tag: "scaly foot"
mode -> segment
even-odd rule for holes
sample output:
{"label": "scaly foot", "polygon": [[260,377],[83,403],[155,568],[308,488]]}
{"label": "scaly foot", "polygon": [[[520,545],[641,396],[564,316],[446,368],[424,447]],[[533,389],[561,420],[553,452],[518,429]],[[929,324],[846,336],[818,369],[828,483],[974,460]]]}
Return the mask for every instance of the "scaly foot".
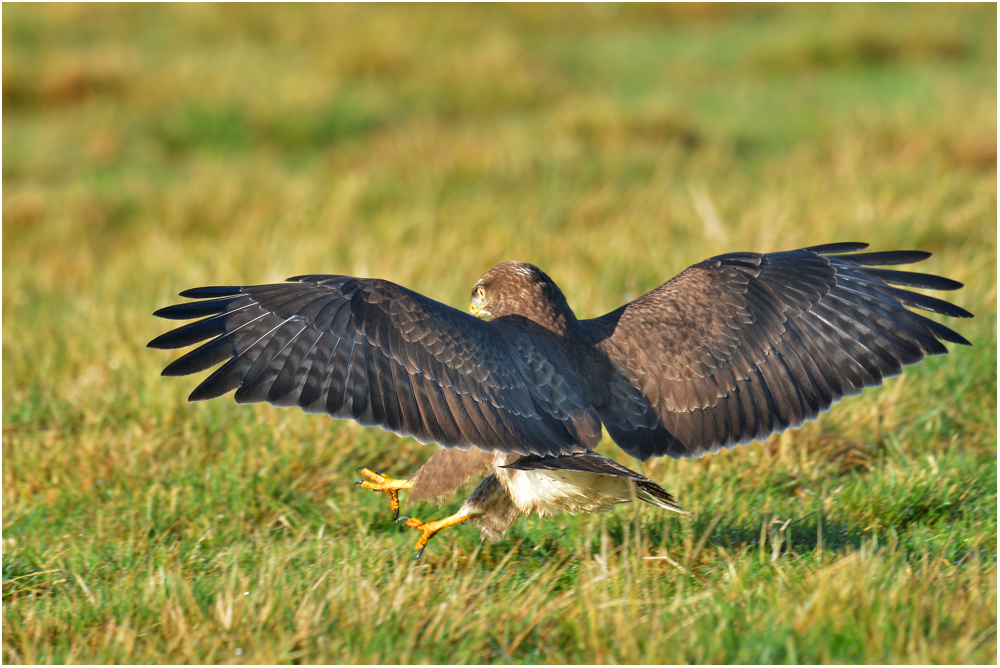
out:
{"label": "scaly foot", "polygon": [[459,512],[440,520],[429,522],[423,522],[408,516],[399,517],[397,521],[405,521],[406,526],[421,531],[422,537],[417,541],[415,558],[419,559],[431,537],[442,529],[450,527],[471,519],[476,514],[470,514],[461,510]]}
{"label": "scaly foot", "polygon": [[413,484],[412,480],[401,480],[390,478],[384,475],[382,471],[373,471],[365,467],[359,467],[358,470],[367,480],[359,480],[354,485],[361,485],[363,488],[386,493],[389,498],[390,508],[394,514],[394,519],[398,519],[400,506],[398,494],[399,490],[412,488]]}

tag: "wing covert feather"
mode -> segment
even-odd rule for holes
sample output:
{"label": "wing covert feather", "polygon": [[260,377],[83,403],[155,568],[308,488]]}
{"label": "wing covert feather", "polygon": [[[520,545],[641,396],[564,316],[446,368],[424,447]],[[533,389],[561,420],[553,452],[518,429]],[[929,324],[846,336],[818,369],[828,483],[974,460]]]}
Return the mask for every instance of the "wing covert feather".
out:
{"label": "wing covert feather", "polygon": [[847,254],[867,247],[863,244],[834,244],[799,250],[767,254],[735,253],[714,257],[691,267],[658,288],[604,316],[585,323],[613,367],[607,401],[597,409],[612,438],[629,454],[644,460],[652,456],[692,457],[768,437],[771,433],[800,426],[846,396],[854,395],[930,355],[947,353],[941,340],[968,345],[965,339],[948,328],[904,307],[908,306],[956,317],[972,317],[968,312],[948,302],[892,286],[956,290],[961,284],[938,276],[866,267],[881,264],[902,264],[924,260],[929,254],[916,251]]}
{"label": "wing covert feather", "polygon": [[282,284],[236,287],[197,288],[185,294],[207,301],[182,304],[157,311],[157,315],[173,319],[204,318],[155,338],[150,347],[177,348],[208,340],[166,367],[170,375],[186,375],[222,364],[193,391],[191,400],[209,399],[235,390],[238,403],[265,401],[281,406],[297,405],[307,412],[324,412],[445,446],[547,456],[575,453],[595,447],[601,436],[600,419],[571,383],[550,361],[543,342],[516,321],[486,322],[384,280],[309,274]]}

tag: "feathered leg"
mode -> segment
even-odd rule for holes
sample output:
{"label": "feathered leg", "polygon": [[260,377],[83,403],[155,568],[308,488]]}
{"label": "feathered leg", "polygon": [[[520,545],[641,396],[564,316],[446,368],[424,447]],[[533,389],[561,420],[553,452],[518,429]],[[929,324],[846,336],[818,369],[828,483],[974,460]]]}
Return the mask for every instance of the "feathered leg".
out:
{"label": "feathered leg", "polygon": [[407,527],[419,530],[422,534],[416,545],[416,557],[419,558],[431,537],[441,530],[470,520],[481,526],[484,537],[493,540],[499,539],[510,524],[521,513],[513,504],[507,492],[495,475],[490,475],[479,484],[461,507],[455,514],[436,521],[424,522],[408,516],[399,517],[399,521],[405,521]]}

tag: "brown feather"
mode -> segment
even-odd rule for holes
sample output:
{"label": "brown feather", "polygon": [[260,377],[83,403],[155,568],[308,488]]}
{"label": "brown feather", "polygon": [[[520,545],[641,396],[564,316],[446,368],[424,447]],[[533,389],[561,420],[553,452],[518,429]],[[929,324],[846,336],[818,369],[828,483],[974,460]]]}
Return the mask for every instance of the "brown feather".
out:
{"label": "brown feather", "polygon": [[866,246],[849,242],[769,254],[734,253],[707,259],[632,302],[594,320],[578,320],[559,287],[539,268],[521,262],[506,262],[487,271],[473,287],[474,311],[492,319],[483,321],[385,280],[325,275],[298,276],[280,285],[198,288],[181,294],[200,301],[160,309],[158,316],[178,320],[203,318],[152,340],[150,347],[177,348],[202,343],[164,369],[164,375],[187,375],[222,364],[191,393],[194,401],[234,391],[238,402],[268,401],[381,427],[443,446],[414,476],[409,501],[442,498],[478,475],[492,471],[469,499],[486,534],[495,538],[526,508],[585,510],[635,497],[676,510],[672,496],[647,479],[591,451],[600,443],[602,423],[623,450],[638,458],[700,456],[800,425],[845,396],[854,395],[930,355],[947,353],[943,342],[969,344],[961,335],[905,307],[959,317],[972,315],[953,304],[893,286],[951,290],[961,284],[936,276],[868,267],[919,262],[930,255],[916,251],[852,254]]}
{"label": "brown feather", "polygon": [[414,485],[407,499],[409,504],[427,500],[439,501],[446,495],[452,493],[466,483],[470,478],[484,474],[492,468],[494,455],[477,448],[462,450],[455,448],[451,449],[440,449],[431,456],[413,477]]}

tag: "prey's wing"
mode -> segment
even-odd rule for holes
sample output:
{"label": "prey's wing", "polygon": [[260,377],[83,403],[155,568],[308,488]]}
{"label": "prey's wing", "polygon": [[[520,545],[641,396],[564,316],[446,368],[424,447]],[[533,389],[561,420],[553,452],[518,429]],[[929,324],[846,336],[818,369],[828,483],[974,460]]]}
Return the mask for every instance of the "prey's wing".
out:
{"label": "prey's wing", "polygon": [[965,339],[947,327],[909,310],[907,306],[956,317],[972,317],[954,304],[892,286],[950,290],[962,287],[958,282],[930,275],[871,267],[919,262],[930,255],[922,252],[851,253],[865,248],[866,244],[834,244],[771,254],[737,253],[718,256],[692,266],[662,286],[611,313],[587,322],[614,367],[608,400],[598,411],[611,436],[627,453],[644,460],[652,456],[691,457],[756,440],[811,419],[845,396],[854,395],[930,355],[948,352],[942,341],[970,345]]}
{"label": "prey's wing", "polygon": [[194,389],[190,400],[210,399],[234,390],[237,403],[266,401],[277,406],[298,406],[308,412],[351,419],[444,446],[536,455],[571,454],[595,446],[601,437],[600,420],[545,353],[545,345],[533,330],[508,321],[486,322],[384,280],[311,274],[273,285],[197,288],[180,294],[200,300],[160,309],[155,315],[171,319],[200,319],[152,340],[150,348],[179,348],[208,340],[164,368],[163,375],[188,375],[222,364]]}

